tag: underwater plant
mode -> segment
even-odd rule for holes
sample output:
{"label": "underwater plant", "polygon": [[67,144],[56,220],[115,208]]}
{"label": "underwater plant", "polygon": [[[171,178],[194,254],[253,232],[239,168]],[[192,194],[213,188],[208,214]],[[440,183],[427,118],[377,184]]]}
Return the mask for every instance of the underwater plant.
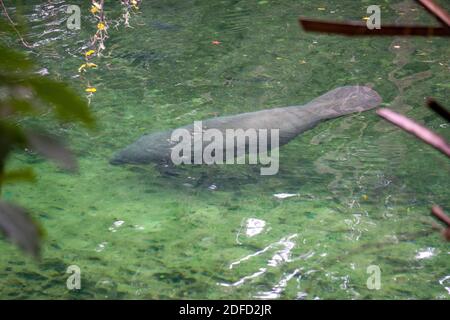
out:
{"label": "underwater plant", "polygon": [[[27,210],[15,204],[2,200],[1,188],[4,184],[22,181],[32,182],[36,179],[32,168],[25,168],[17,170],[7,171],[6,166],[9,157],[14,151],[21,150],[34,151],[45,157],[54,161],[61,167],[68,170],[76,170],[77,166],[76,158],[60,141],[44,131],[30,128],[17,121],[24,117],[39,117],[44,111],[53,113],[61,123],[79,121],[88,127],[93,128],[95,121],[85,100],[78,95],[65,84],[40,75],[35,71],[36,67],[26,53],[11,49],[5,45],[4,41],[0,41],[0,183],[0,230],[6,238],[34,257],[39,257],[41,239],[44,232],[37,222],[33,220]],[[0,35],[5,38],[10,37],[18,37],[23,41],[15,25],[4,21],[0,20]]]}

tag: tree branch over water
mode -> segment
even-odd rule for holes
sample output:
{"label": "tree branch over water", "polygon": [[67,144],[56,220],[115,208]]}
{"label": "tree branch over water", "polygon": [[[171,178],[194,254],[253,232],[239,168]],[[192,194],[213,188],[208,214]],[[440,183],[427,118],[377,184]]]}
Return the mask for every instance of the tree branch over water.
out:
{"label": "tree branch over water", "polygon": [[[317,32],[339,34],[350,36],[450,36],[450,15],[447,11],[431,0],[415,0],[439,21],[442,27],[422,26],[408,26],[388,25],[382,26],[378,29],[369,29],[366,23],[354,22],[336,22],[320,20],[314,20],[300,17],[299,22],[305,31],[310,32]],[[442,137],[425,127],[411,119],[387,108],[377,109],[377,114],[395,125],[438,150],[450,158],[450,144]],[[448,226],[443,232],[444,238],[450,242],[450,219],[439,206],[432,207],[432,214]],[[428,98],[427,104],[430,109],[449,122],[450,122],[450,112],[438,103],[433,98]]]}
{"label": "tree branch over water", "polygon": [[442,27],[424,26],[420,26],[416,25],[412,26],[388,25],[384,25],[377,29],[369,29],[365,23],[351,21],[339,22],[320,20],[310,19],[302,17],[299,18],[299,22],[305,31],[310,32],[316,32],[338,34],[350,36],[442,36],[446,37],[450,36],[450,16],[446,11],[431,0],[416,0],[443,25]]}

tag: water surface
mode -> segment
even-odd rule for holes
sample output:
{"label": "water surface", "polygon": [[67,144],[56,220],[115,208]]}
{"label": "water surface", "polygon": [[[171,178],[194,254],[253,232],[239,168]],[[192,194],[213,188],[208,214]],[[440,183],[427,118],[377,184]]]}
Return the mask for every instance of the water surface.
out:
{"label": "water surface", "polygon": [[[202,119],[281,106],[303,104],[332,89],[344,85],[370,85],[382,95],[385,105],[409,116],[449,138],[448,124],[424,107],[425,97],[432,96],[444,104],[448,103],[450,46],[445,38],[352,38],[304,33],[296,23],[299,15],[317,18],[361,20],[370,1],[256,1],[174,1],[143,1],[139,15],[131,17],[132,28],[110,28],[104,56],[95,60],[99,67],[80,77],[78,70],[96,25],[83,1],[81,31],[66,30],[65,1],[41,4],[29,0],[20,8],[30,22],[26,39],[35,44],[32,54],[49,75],[70,83],[82,95],[88,83],[98,88],[90,105],[100,125],[94,133],[74,125],[57,125],[48,114],[36,120],[24,119],[27,124],[43,127],[68,140],[80,161],[80,172],[74,175],[58,170],[53,164],[27,153],[14,154],[10,167],[33,165],[38,175],[38,183],[7,186],[4,197],[30,208],[48,232],[41,262],[34,262],[6,242],[0,241],[0,298],[123,299],[223,298],[248,299],[450,299],[449,246],[432,227],[428,208],[437,203],[450,211],[448,171],[450,164],[447,158],[380,119],[373,110],[325,122],[280,149],[280,172],[274,176],[259,176],[259,167],[247,165],[181,168],[175,176],[152,166],[112,166],[107,162],[113,153],[145,133],[177,127]],[[435,23],[422,9],[406,1],[382,1],[382,22]],[[82,272],[82,290],[66,290],[67,266],[78,265]],[[367,268],[373,264],[381,268],[381,290],[367,289]],[[121,6],[107,4],[110,16],[117,17]],[[14,12],[11,0],[4,3]]]}

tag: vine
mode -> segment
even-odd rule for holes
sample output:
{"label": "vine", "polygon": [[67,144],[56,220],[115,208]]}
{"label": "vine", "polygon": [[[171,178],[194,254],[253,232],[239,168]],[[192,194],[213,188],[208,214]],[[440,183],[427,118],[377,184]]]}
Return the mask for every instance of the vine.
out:
{"label": "vine", "polygon": [[[90,40],[89,49],[84,54],[84,63],[79,67],[78,72],[81,73],[85,73],[88,69],[97,68],[97,64],[93,62],[94,58],[102,56],[102,52],[106,49],[105,42],[109,38],[108,31],[109,27],[113,22],[116,29],[122,22],[127,27],[132,27],[130,24],[130,20],[132,12],[137,12],[142,1],[143,0],[121,0],[121,4],[123,8],[123,13],[119,19],[108,21],[104,9],[104,0],[96,1],[97,0],[92,0],[90,9],[89,10],[95,19],[96,27],[96,31]],[[85,90],[89,105],[93,96],[97,91],[96,87],[92,85],[88,78]]]}
{"label": "vine", "polygon": [[8,13],[7,9],[2,0],[0,0],[0,5],[2,8],[3,12],[5,16],[9,22],[11,27],[17,35],[22,44],[27,48],[31,49],[32,47],[33,49],[33,45],[29,44],[23,37],[19,30],[16,28],[16,24],[11,18]]}

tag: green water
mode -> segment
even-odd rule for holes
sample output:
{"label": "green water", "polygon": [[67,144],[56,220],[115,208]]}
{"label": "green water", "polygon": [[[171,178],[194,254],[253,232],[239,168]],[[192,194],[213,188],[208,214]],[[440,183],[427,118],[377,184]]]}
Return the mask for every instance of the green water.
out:
{"label": "green water", "polygon": [[[96,132],[73,125],[57,125],[49,115],[23,122],[43,127],[66,139],[79,158],[80,170],[75,174],[63,172],[51,163],[29,153],[15,153],[9,167],[34,166],[39,182],[6,186],[3,197],[30,209],[47,231],[41,262],[31,260],[5,241],[0,241],[0,298],[53,299],[171,299],[175,298],[232,299],[450,299],[450,249],[433,227],[429,207],[438,203],[450,213],[449,180],[450,160],[380,119],[373,111],[324,122],[280,149],[280,172],[274,176],[260,176],[258,166],[245,165],[181,168],[175,176],[152,166],[112,166],[107,163],[112,154],[145,133],[172,128],[210,117],[305,103],[334,88],[345,85],[369,84],[383,96],[384,105],[410,116],[450,139],[447,123],[424,107],[424,98],[430,95],[448,106],[450,45],[441,38],[352,38],[304,33],[297,24],[298,16],[343,20],[361,20],[370,1],[242,0],[229,1],[143,0],[139,15],[131,17],[132,28],[110,28],[104,57],[95,60],[99,67],[80,79],[77,71],[95,26],[84,1],[81,31],[68,31],[64,25],[63,1],[55,1],[55,10],[28,0],[21,10],[31,21],[27,38],[38,45],[32,50],[39,65],[83,94],[88,80],[97,89],[90,106],[99,123]],[[410,2],[380,0],[383,23],[407,21],[434,24],[433,19]],[[81,290],[66,289],[67,269],[72,264],[81,268]],[[369,290],[367,268],[373,264],[381,268],[381,289]],[[250,218],[265,221],[264,229],[254,236],[247,227]],[[121,6],[107,3],[107,14],[117,17]],[[273,195],[283,193],[296,195],[280,200]],[[11,1],[4,2],[14,11]]]}

